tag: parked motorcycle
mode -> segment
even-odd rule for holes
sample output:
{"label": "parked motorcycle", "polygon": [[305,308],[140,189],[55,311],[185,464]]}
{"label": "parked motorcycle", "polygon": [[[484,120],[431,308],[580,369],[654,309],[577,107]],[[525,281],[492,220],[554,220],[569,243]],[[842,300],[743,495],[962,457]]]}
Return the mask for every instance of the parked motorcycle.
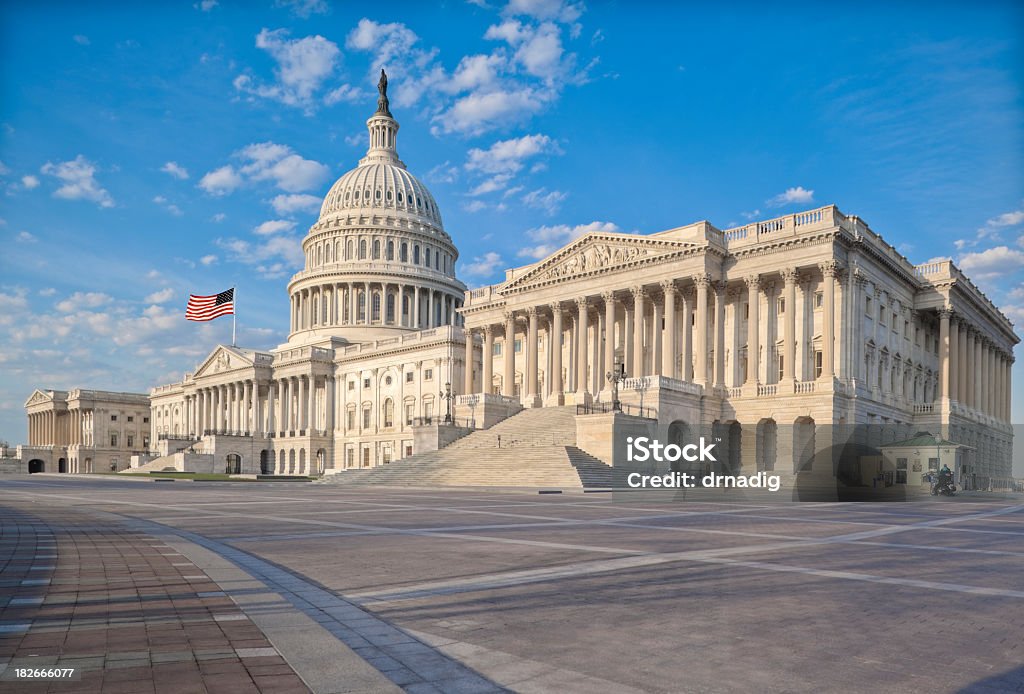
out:
{"label": "parked motorcycle", "polygon": [[936,496],[940,495],[945,496],[955,496],[957,489],[951,478],[943,477],[934,482],[931,488],[931,495]]}

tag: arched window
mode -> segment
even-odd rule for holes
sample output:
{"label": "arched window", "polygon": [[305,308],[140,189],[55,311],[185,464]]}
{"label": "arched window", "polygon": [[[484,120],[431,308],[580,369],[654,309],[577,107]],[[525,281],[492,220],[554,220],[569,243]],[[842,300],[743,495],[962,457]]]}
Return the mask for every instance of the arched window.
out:
{"label": "arched window", "polygon": [[350,260],[354,258],[353,249],[353,242],[350,238],[347,242],[346,259]]}
{"label": "arched window", "polygon": [[429,268],[431,263],[431,250],[428,246],[424,251],[425,261],[425,266]]}
{"label": "arched window", "polygon": [[381,297],[380,292],[374,292],[372,299],[372,321],[376,322],[380,321],[381,309]]}
{"label": "arched window", "polygon": [[389,240],[387,244],[386,259],[390,261],[394,260],[394,241]]}
{"label": "arched window", "polygon": [[394,426],[394,404],[392,398],[385,399],[383,406],[383,425],[386,429]]}
{"label": "arched window", "polygon": [[366,314],[366,296],[365,291],[360,290],[358,293],[357,321],[361,321],[365,320]]}
{"label": "arched window", "polygon": [[332,249],[331,244],[327,243],[325,250],[325,262],[329,264],[331,261],[331,253]]}
{"label": "arched window", "polygon": [[413,250],[413,263],[418,265],[420,262],[420,248],[418,245],[414,245]]}
{"label": "arched window", "polygon": [[375,239],[373,242],[373,259],[380,259],[381,255],[381,244],[379,239]]}
{"label": "arched window", "polygon": [[403,294],[402,301],[402,315],[405,316],[409,314],[409,297]]}
{"label": "arched window", "polygon": [[315,325],[319,323],[319,297],[314,296],[312,305],[313,311],[312,310],[313,317],[313,324]]}
{"label": "arched window", "polygon": [[440,270],[440,258],[441,254],[439,252],[435,254],[435,270]]}
{"label": "arched window", "polygon": [[317,260],[316,261],[318,266],[322,264],[322,246],[318,244],[316,248],[316,256]]}
{"label": "arched window", "polygon": [[408,262],[408,245],[406,242],[402,242],[400,249],[400,256],[399,258],[401,262]]}
{"label": "arched window", "polygon": [[367,243],[365,239],[359,241],[359,259],[366,259],[367,255]]}
{"label": "arched window", "polygon": [[389,323],[393,323],[395,320],[395,298],[394,294],[389,293],[387,296],[386,309],[386,321]]}

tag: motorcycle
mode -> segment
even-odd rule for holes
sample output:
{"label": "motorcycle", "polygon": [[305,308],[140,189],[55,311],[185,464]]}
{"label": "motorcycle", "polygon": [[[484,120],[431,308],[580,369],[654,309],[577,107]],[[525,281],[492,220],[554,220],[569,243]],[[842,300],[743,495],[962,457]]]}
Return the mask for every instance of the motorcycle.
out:
{"label": "motorcycle", "polygon": [[953,496],[956,494],[957,488],[952,479],[948,477],[943,477],[935,481],[931,488],[931,495],[936,496],[940,495],[945,496]]}

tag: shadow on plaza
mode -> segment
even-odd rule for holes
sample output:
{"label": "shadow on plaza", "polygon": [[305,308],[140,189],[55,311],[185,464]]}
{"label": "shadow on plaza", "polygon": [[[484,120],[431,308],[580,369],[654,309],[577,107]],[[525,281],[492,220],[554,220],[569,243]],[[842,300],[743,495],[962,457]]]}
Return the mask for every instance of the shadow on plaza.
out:
{"label": "shadow on plaza", "polygon": [[976,681],[958,690],[958,694],[970,694],[1006,692],[1024,692],[1024,666],[1020,666],[996,675]]}

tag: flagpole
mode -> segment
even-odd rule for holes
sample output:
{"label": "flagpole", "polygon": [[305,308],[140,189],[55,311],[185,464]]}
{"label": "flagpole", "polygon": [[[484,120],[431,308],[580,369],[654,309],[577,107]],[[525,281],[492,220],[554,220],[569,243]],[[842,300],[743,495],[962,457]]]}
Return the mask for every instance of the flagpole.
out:
{"label": "flagpole", "polygon": [[233,296],[234,308],[232,312],[232,346],[236,348],[236,326],[237,304],[237,288],[233,287]]}

